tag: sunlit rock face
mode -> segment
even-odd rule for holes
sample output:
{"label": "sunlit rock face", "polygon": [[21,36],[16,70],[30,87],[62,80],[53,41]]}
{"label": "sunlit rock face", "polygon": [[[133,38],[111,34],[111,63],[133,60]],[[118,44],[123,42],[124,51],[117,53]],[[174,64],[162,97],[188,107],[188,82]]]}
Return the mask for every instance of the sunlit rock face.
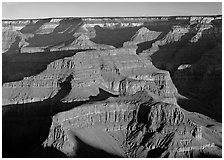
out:
{"label": "sunlit rock face", "polygon": [[158,37],[161,33],[162,32],[151,31],[145,27],[143,27],[139,29],[136,33],[131,39],[131,41],[125,42],[123,45],[124,47],[129,46],[137,46],[137,44],[145,42],[154,40],[154,39],[158,38]]}
{"label": "sunlit rock face", "polygon": [[[125,94],[134,94],[139,91],[146,89],[150,90],[154,94],[158,96],[168,94],[173,94],[177,92],[173,84],[168,72],[156,69],[151,63],[150,61],[144,61],[135,54],[135,48],[121,48],[119,49],[115,49],[104,51],[90,51],[80,52],[73,56],[57,60],[49,64],[46,70],[35,76],[27,77],[20,81],[5,83],[3,85],[3,105],[12,104],[30,103],[31,102],[42,101],[49,98],[53,98],[63,87],[66,82],[70,84],[71,88],[62,100],[67,102],[88,100],[88,97],[99,95],[99,88],[103,89],[112,94],[118,95]],[[149,76],[145,79],[140,76]]]}
{"label": "sunlit rock face", "polygon": [[[204,148],[205,149],[212,153],[215,149],[220,155],[221,150],[215,144],[208,140],[203,136],[204,132],[204,127],[198,125],[191,121],[181,110],[178,105],[160,102],[154,103],[144,103],[140,104],[134,103],[110,102],[97,103],[84,105],[73,109],[69,111],[60,113],[54,116],[49,135],[43,145],[47,147],[53,146],[70,157],[78,156],[78,146],[80,145],[79,138],[84,142],[89,142],[96,147],[104,150],[117,156],[124,157],[165,157],[189,157],[189,154],[203,153]],[[97,139],[101,139],[109,144],[105,144]],[[118,147],[115,149],[112,147]]]}
{"label": "sunlit rock face", "polygon": [[3,79],[2,89],[3,121],[3,157],[124,157],[129,158],[149,157],[222,157],[221,92],[221,50],[222,16],[183,16],[181,17],[92,18],[54,18],[31,20],[15,20],[3,21],[2,53]]}

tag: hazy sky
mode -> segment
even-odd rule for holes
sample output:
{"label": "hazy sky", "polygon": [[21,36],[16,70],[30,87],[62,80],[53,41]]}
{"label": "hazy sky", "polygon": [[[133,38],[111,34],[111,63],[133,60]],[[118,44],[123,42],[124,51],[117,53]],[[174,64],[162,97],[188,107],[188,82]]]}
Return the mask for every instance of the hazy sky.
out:
{"label": "hazy sky", "polygon": [[2,18],[5,19],[28,18],[34,18],[57,17],[78,17],[89,16],[87,17],[96,16],[142,16],[159,16],[166,15],[164,16],[175,15],[203,15],[218,14],[222,14],[222,6],[221,2],[160,2],[101,2],[63,2],[30,2],[32,3],[26,2],[3,2],[2,5]]}

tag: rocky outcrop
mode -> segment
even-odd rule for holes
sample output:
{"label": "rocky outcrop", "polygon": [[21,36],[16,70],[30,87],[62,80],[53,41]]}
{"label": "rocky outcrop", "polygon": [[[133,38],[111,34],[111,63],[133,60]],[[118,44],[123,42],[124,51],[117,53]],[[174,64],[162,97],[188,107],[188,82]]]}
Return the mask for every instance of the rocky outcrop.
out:
{"label": "rocky outcrop", "polygon": [[[38,75],[24,78],[24,80],[16,82],[12,82],[3,84],[3,104],[20,103],[24,103],[37,101],[41,101],[48,98],[52,98],[63,86],[61,86],[66,80],[68,77],[72,77],[68,80],[71,86],[71,90],[68,95],[65,95],[64,100],[69,102],[76,101],[87,100],[89,96],[96,96],[99,92],[99,87],[110,93],[117,95],[134,94],[139,91],[148,90],[159,97],[164,97],[167,95],[174,95],[177,91],[173,84],[168,72],[159,70],[152,65],[150,61],[143,60],[136,55],[135,48],[121,48],[119,49],[115,49],[104,51],[92,51],[80,52],[72,57],[57,60],[49,64],[46,69]],[[142,78],[138,81],[138,77],[144,76],[145,74],[149,79]]]}
{"label": "rocky outcrop", "polygon": [[[217,106],[221,101],[220,91],[221,51],[221,29],[220,16],[205,16],[183,17],[97,18],[53,18],[38,20],[3,21],[3,68],[3,72],[8,72],[3,77],[2,93],[4,129],[3,135],[4,143],[7,149],[3,151],[5,155],[29,155],[31,151],[35,152],[41,148],[40,152],[52,149],[52,154],[60,153],[68,157],[102,157],[177,157],[221,156],[221,124],[205,116],[210,112],[209,105]],[[16,145],[24,142],[18,150]],[[214,113],[219,108],[212,108]],[[206,109],[206,115],[198,114],[203,113]],[[43,144],[37,148],[37,144]],[[14,130],[15,126],[19,129]]]}
{"label": "rocky outcrop", "polygon": [[143,53],[147,53],[148,55],[152,55],[156,52],[159,51],[159,47],[165,46],[176,42],[180,42],[182,37],[187,36],[185,37],[191,36],[191,38],[189,40],[190,43],[196,43],[202,36],[202,32],[203,32],[213,27],[212,23],[220,18],[221,17],[191,17],[189,21],[189,23],[182,25],[173,25],[171,30],[161,39],[154,42],[151,47],[147,50],[144,50]]}
{"label": "rocky outcrop", "polygon": [[161,157],[168,155],[168,157],[187,157],[186,151],[190,152],[194,152],[194,150],[202,150],[207,147],[216,147],[215,145],[208,142],[203,138],[202,134],[201,127],[195,124],[185,116],[178,106],[172,104],[162,103],[133,104],[131,103],[103,102],[105,103],[97,103],[80,106],[69,111],[60,113],[54,116],[48,137],[43,144],[45,147],[53,146],[67,155],[67,156],[72,157],[76,155],[77,143],[71,134],[75,134],[75,130],[80,130],[86,128],[90,130],[94,127],[100,127],[101,132],[105,132],[113,137],[116,143],[122,146],[123,152],[125,153],[125,157],[146,157],[153,153],[157,149]]}
{"label": "rocky outcrop", "polygon": [[107,45],[101,44],[97,44],[91,41],[87,35],[81,34],[82,35],[78,35],[73,42],[68,45],[62,43],[62,44],[52,47],[50,49],[51,53],[53,51],[57,51],[74,50],[85,50],[89,49],[102,50],[111,49],[115,48],[115,47]]}
{"label": "rocky outcrop", "polygon": [[150,41],[151,41],[157,38],[161,33],[162,32],[151,31],[145,27],[143,27],[139,29],[136,33],[131,39],[131,41],[127,42],[126,41],[123,45],[123,47],[129,46],[133,46],[143,42]]}
{"label": "rocky outcrop", "polygon": [[120,84],[119,90],[121,95],[133,95],[139,91],[146,90],[147,90],[151,93],[159,98],[170,97],[176,96],[174,95],[177,94],[177,90],[172,82],[172,81],[168,72],[163,72],[165,73],[156,73],[149,76],[147,74],[147,79],[140,79],[142,80],[134,79],[129,79],[123,80]]}
{"label": "rocky outcrop", "polygon": [[[10,53],[15,53],[11,51],[12,49],[17,51],[14,52],[19,53],[21,49],[21,53],[33,53],[37,51],[44,52],[46,50],[41,50],[41,48],[51,49],[55,51],[60,50],[61,46],[65,47],[65,50],[69,48],[65,46],[71,46],[70,49],[83,48],[89,48],[89,46],[86,47],[72,44],[77,34],[85,34],[90,40],[97,36],[95,28],[96,26],[113,30],[125,28],[132,28],[136,27],[140,29],[134,36],[133,34],[130,42],[125,42],[123,46],[135,45],[135,44],[153,40],[160,35],[162,31],[153,30],[149,30],[145,28],[151,28],[156,25],[163,26],[169,24],[173,25],[173,31],[170,31],[164,40],[160,40],[160,42],[155,42],[153,46],[156,48],[165,44],[177,41],[181,37],[188,32],[187,27],[182,27],[179,25],[175,25],[182,22],[189,21],[190,25],[193,25],[201,23],[204,29],[199,29],[197,35],[190,41],[195,42],[200,38],[202,30],[209,28],[209,23],[216,18],[212,17],[143,17],[141,18],[75,18],[53,18],[37,20],[24,20],[12,21],[3,21],[3,53],[9,50],[11,47]],[[15,37],[21,39],[19,43],[25,42],[29,46],[23,46],[15,44],[14,48],[11,48],[12,44],[15,42]],[[34,36],[24,40],[22,37],[26,37],[27,34],[33,34]],[[103,46],[97,47],[94,45],[93,49],[98,48],[111,48],[111,46]],[[63,44],[66,40],[69,44]],[[92,41],[87,43],[93,43]],[[36,47],[39,47],[38,51]],[[42,39],[42,42],[39,40]]]}
{"label": "rocky outcrop", "polygon": [[19,33],[15,31],[11,28],[13,27],[8,26],[10,27],[4,27],[2,31],[2,42],[3,40],[2,51],[3,53],[6,52],[15,41],[18,34]]}
{"label": "rocky outcrop", "polygon": [[55,28],[59,26],[60,25],[60,21],[64,20],[62,19],[51,19],[49,22],[45,23],[41,26],[40,25],[40,29],[39,27],[35,32],[37,34],[49,34],[53,32]]}
{"label": "rocky outcrop", "polygon": [[160,40],[155,41],[157,42],[152,43],[152,47],[148,50],[142,51],[145,52],[149,55],[152,55],[159,50],[159,47],[162,46],[172,43],[179,41],[180,41],[181,37],[185,35],[185,34],[189,32],[189,28],[187,27],[178,26],[174,26],[172,30],[168,33],[167,33],[165,37],[164,37]]}

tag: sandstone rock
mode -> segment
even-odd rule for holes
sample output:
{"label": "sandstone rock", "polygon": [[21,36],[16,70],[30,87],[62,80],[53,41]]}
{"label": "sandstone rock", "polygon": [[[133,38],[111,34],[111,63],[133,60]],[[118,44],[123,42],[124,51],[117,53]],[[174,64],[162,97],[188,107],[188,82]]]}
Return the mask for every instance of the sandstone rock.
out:
{"label": "sandstone rock", "polygon": [[4,27],[2,30],[2,42],[3,40],[2,48],[2,52],[4,53],[9,50],[10,46],[16,41],[16,37],[20,36],[19,35],[18,31],[14,31],[12,26],[6,26],[8,27]]}
{"label": "sandstone rock", "polygon": [[[107,102],[105,103],[97,103],[80,106],[69,111],[60,113],[54,116],[51,128],[50,129],[49,136],[43,144],[45,147],[50,146],[54,147],[71,157],[77,154],[73,148],[77,148],[75,141],[71,136],[70,133],[83,128],[89,128],[90,131],[92,127],[102,126],[102,132],[105,132],[115,138],[115,142],[121,145],[125,153],[124,157],[146,157],[153,153],[156,147],[162,156],[164,156],[169,152],[169,157],[183,156],[182,153],[188,151],[194,152],[195,150],[199,150],[208,147],[213,147],[215,145],[202,140],[201,131],[201,127],[195,124],[185,116],[178,106],[171,104],[164,103],[148,104],[138,104],[127,103]],[[120,136],[120,140],[116,141],[116,137],[126,132],[125,136]],[[143,146],[147,147],[142,150],[138,150]],[[169,150],[163,150],[163,148],[167,148],[168,146]],[[149,137],[146,140],[145,137]],[[148,155],[144,153],[148,153]]]}
{"label": "sandstone rock", "polygon": [[[25,155],[29,157],[31,151],[40,151],[35,155],[41,156],[47,149],[51,148],[55,157],[58,152],[69,157],[95,156],[136,158],[145,157],[180,157],[221,156],[222,145],[221,124],[206,116],[195,112],[199,110],[204,113],[204,109],[211,113],[210,104],[214,105],[212,113],[216,111],[215,106],[219,106],[221,95],[219,82],[221,67],[221,18],[213,16],[178,16],[176,17],[109,18],[53,18],[38,20],[3,21],[3,55],[4,60],[3,66],[17,63],[13,56],[29,55],[33,62],[40,56],[47,54],[54,57],[45,64],[43,69],[38,68],[38,63],[31,66],[37,67],[38,73],[23,74],[28,70],[20,70],[11,76],[25,75],[22,80],[4,83],[2,85],[3,119],[3,146],[8,149],[3,151],[3,155]],[[136,52],[139,48],[140,43],[149,44],[149,49],[141,53]],[[109,41],[104,40],[107,31],[111,33]],[[93,37],[102,36],[102,41],[95,42]],[[24,68],[30,66],[24,57]],[[42,144],[41,152],[34,144]],[[179,90],[183,93],[188,92],[187,96],[178,94]],[[159,55],[157,59],[161,65],[156,64],[155,55]],[[181,107],[190,108],[192,112],[187,111]],[[71,50],[85,50],[89,51],[76,52]],[[125,46],[121,48],[114,48],[111,44],[117,47]],[[37,61],[43,63],[43,58]],[[45,137],[49,129],[49,135]],[[19,149],[16,144],[20,144]]]}
{"label": "sandstone rock", "polygon": [[[39,93],[37,97],[43,100],[51,97],[60,90],[60,84],[63,84],[70,75],[72,79],[68,82],[71,86],[71,91],[69,91],[68,95],[64,95],[64,101],[72,101],[88,99],[89,96],[95,96],[99,93],[98,89],[101,88],[113,94],[132,94],[147,89],[160,97],[174,96],[177,91],[173,84],[168,72],[163,71],[159,74],[155,73],[159,71],[148,61],[142,61],[135,53],[135,48],[122,48],[118,49],[114,49],[105,51],[94,51],[80,52],[72,57],[70,57],[54,61],[47,66],[47,69],[38,75],[33,77],[28,77],[21,81],[10,83],[4,83],[3,88],[4,93],[3,96],[4,101],[13,101],[13,103],[21,103],[21,99],[28,99],[21,94],[22,92],[26,95],[31,91],[35,93],[42,88],[46,88],[48,90],[41,98]],[[122,81],[126,77],[141,76],[143,75],[147,75],[153,78],[153,80],[134,80]],[[127,89],[123,89],[124,82],[128,85]],[[23,90],[24,87],[24,91],[17,92],[17,90]],[[34,93],[31,97],[36,98]],[[78,88],[79,93],[75,92]],[[15,95],[16,99],[13,98]]]}
{"label": "sandstone rock", "polygon": [[127,42],[126,41],[123,45],[123,47],[129,46],[136,45],[139,43],[145,42],[147,41],[151,41],[157,38],[161,33],[162,32],[151,31],[145,27],[143,27],[139,29],[136,33],[131,39],[131,41]]}
{"label": "sandstone rock", "polygon": [[36,32],[36,34],[49,34],[53,32],[56,27],[60,25],[60,21],[63,19],[50,19],[52,20],[48,23],[44,23]]}
{"label": "sandstone rock", "polygon": [[150,49],[143,51],[146,52],[150,55],[152,55],[159,50],[159,46],[163,46],[167,44],[172,43],[179,41],[180,41],[181,37],[185,35],[185,34],[189,32],[189,27],[175,26],[174,26],[170,32],[166,34],[167,35],[160,40],[158,40],[152,44],[152,47]]}
{"label": "sandstone rock", "polygon": [[107,45],[96,44],[90,40],[88,36],[83,34],[79,35],[78,35],[74,41],[70,44],[65,46],[65,44],[61,44],[57,46],[51,47],[50,51],[57,51],[74,50],[82,50],[91,49],[102,50],[111,49],[115,48],[115,47]]}

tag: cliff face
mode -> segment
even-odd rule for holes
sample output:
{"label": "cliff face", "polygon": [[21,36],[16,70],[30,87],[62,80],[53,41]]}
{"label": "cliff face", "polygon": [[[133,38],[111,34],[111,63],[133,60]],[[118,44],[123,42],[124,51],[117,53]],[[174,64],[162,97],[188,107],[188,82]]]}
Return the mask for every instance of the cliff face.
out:
{"label": "cliff face", "polygon": [[[166,40],[155,43],[156,46],[163,45],[172,41],[176,41],[184,34],[189,31],[188,29],[179,27],[184,25],[188,22],[192,26],[199,23],[204,24],[203,28],[208,28],[212,26],[207,25],[216,18],[210,17],[158,17],[152,18],[147,18],[94,18],[66,18],[62,19],[58,18],[56,19],[52,18],[39,20],[29,20],[7,21],[3,21],[3,53],[11,54],[14,53],[24,53],[45,52],[50,50],[55,51],[60,50],[64,50],[97,48],[101,49],[103,47],[96,47],[94,43],[100,44],[104,44],[104,47],[109,48],[118,46],[122,46],[123,42],[131,40],[139,43],[153,40],[164,31],[164,26],[168,29],[173,26],[176,27],[167,36]],[[79,35],[86,36],[86,38],[81,40],[89,42],[87,44],[74,44],[71,42],[78,41]],[[201,28],[191,41],[196,42],[200,38],[201,34],[204,29]],[[105,36],[107,31],[114,33],[106,41]],[[119,31],[126,32],[122,39],[119,35]],[[127,29],[134,33],[131,35],[123,29]],[[155,26],[160,26],[156,29],[155,31]],[[151,27],[153,31],[148,31]],[[117,36],[117,40],[113,39]],[[144,38],[142,35],[144,31]],[[105,44],[111,45],[109,47]],[[137,32],[135,36],[134,32]],[[102,32],[105,35],[101,35]]]}
{"label": "cliff face", "polygon": [[[66,112],[59,113],[53,117],[53,121],[50,129],[49,136],[43,144],[45,147],[53,146],[70,157],[74,157],[79,156],[78,151],[78,146],[80,145],[79,138],[84,142],[88,142],[98,148],[104,148],[105,151],[110,152],[118,156],[125,157],[189,157],[188,153],[199,155],[208,152],[211,154],[215,151],[220,154],[220,149],[213,143],[204,136],[206,128],[196,124],[186,116],[179,107],[180,106],[170,103],[159,102],[155,103],[151,102],[146,103],[126,102],[127,103],[122,102],[106,101],[106,102],[83,105]],[[118,145],[118,149],[112,152],[110,147],[107,146],[114,143]],[[107,139],[107,145],[95,139]]]}
{"label": "cliff face", "polygon": [[60,90],[63,90],[63,84],[68,82],[71,87],[67,95],[64,95],[63,100],[68,102],[88,100],[88,97],[95,96],[99,93],[99,88],[103,89],[112,94],[118,95],[127,94],[134,94],[139,91],[146,89],[159,97],[165,95],[173,94],[177,92],[173,84],[168,72],[156,69],[151,63],[150,61],[144,60],[139,57],[135,54],[135,48],[122,48],[118,49],[114,49],[105,51],[92,51],[80,52],[71,57],[57,60],[49,64],[46,70],[35,76],[27,77],[20,81],[5,83],[3,85],[3,105],[29,103],[31,102],[42,101],[49,98],[53,98]]}
{"label": "cliff face", "polygon": [[143,27],[139,29],[136,33],[131,39],[131,41],[126,42],[122,45],[125,47],[128,46],[137,46],[137,44],[142,43],[147,41],[151,41],[157,38],[158,38],[158,37],[161,33],[162,32],[151,31],[145,27]]}
{"label": "cliff face", "polygon": [[[190,99],[191,98],[195,98],[206,103],[203,105],[210,104],[206,107],[201,106],[200,104],[200,108],[216,108],[214,114],[209,116],[213,117],[211,118],[220,117],[218,121],[221,121],[221,117],[219,113],[221,113],[221,103],[217,100],[221,95],[221,44],[222,40],[221,22],[221,18],[213,18],[201,17],[196,20],[191,18],[189,25],[181,26],[175,28],[171,31],[163,38],[154,42],[149,50],[144,50],[141,54],[145,55],[150,55],[152,62],[157,68],[163,69],[169,71],[176,86],[181,94],[186,96]],[[184,69],[178,69],[179,67],[182,68],[181,66],[189,66]],[[210,111],[206,110],[204,114],[208,115]]]}
{"label": "cliff face", "polygon": [[[196,157],[206,156],[221,157],[221,124],[212,119],[220,120],[221,88],[221,16],[194,16],[192,17],[168,17],[110,18],[53,18],[38,20],[3,21],[3,80],[2,89],[3,111],[3,148],[4,156],[44,156],[50,152],[49,156],[86,157]],[[16,143],[23,145],[17,151]],[[220,113],[212,112],[212,106],[216,106],[215,110]],[[15,126],[19,130],[14,130]]]}

